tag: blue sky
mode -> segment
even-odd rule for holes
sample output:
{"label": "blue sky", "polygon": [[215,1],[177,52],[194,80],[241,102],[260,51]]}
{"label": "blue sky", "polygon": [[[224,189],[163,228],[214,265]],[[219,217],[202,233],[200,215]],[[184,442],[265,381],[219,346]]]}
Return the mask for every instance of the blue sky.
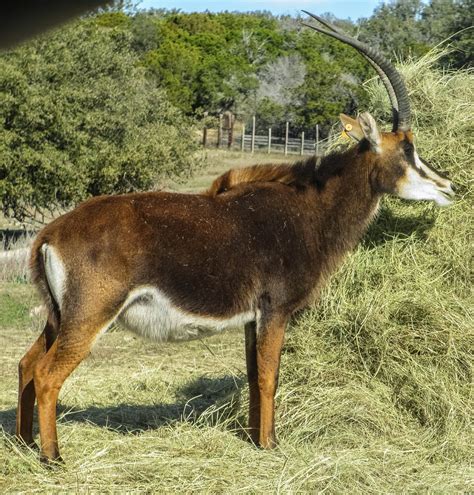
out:
{"label": "blue sky", "polygon": [[275,14],[285,14],[296,15],[301,8],[318,14],[329,12],[340,18],[350,18],[355,20],[361,17],[369,17],[372,13],[375,7],[381,3],[381,0],[275,0],[230,0],[226,2],[219,0],[144,0],[137,6],[141,9],[152,8],[176,8],[186,12],[204,11],[207,10],[214,12],[224,11],[222,10],[235,11],[268,10]]}

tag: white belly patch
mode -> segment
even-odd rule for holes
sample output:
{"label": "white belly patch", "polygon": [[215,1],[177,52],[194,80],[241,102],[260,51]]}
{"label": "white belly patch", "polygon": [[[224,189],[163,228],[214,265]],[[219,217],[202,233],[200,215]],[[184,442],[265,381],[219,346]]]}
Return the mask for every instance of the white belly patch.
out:
{"label": "white belly patch", "polygon": [[227,328],[235,328],[258,318],[258,311],[251,311],[240,313],[225,319],[209,317],[205,317],[184,311],[175,306],[170,299],[155,287],[144,287],[131,292],[117,318],[118,322],[129,330],[146,337],[159,341],[167,341],[188,340],[203,337],[218,332]]}

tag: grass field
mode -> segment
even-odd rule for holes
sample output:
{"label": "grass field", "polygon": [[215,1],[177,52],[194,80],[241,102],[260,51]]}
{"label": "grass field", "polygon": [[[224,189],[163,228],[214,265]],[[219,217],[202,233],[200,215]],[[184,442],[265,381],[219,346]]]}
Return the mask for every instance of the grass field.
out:
{"label": "grass field", "polygon": [[[466,493],[474,491],[472,370],[474,345],[472,283],[472,188],[470,184],[472,146],[467,139],[472,113],[473,91],[456,76],[438,75],[419,65],[416,71],[421,86],[413,84],[412,95],[419,109],[414,118],[424,128],[419,142],[421,154],[440,168],[448,170],[459,190],[454,206],[442,210],[430,204],[385,199],[379,216],[364,239],[324,291],[320,304],[297,317],[289,328],[283,353],[276,418],[279,447],[273,451],[260,451],[245,440],[247,397],[242,329],[237,329],[199,342],[156,344],[115,328],[100,339],[89,358],[68,378],[60,396],[58,429],[65,466],[49,470],[38,463],[38,453],[17,448],[13,438],[17,385],[17,362],[41,329],[41,317],[28,314],[39,301],[18,265],[0,273],[0,366],[0,493],[120,492],[171,493],[257,493],[278,492],[377,493]],[[204,187],[222,168],[264,160],[268,157],[209,152],[209,167],[183,190]],[[443,108],[437,114],[420,102],[439,102]],[[434,92],[430,79],[444,88],[442,95]],[[449,119],[456,107],[457,122]]]}

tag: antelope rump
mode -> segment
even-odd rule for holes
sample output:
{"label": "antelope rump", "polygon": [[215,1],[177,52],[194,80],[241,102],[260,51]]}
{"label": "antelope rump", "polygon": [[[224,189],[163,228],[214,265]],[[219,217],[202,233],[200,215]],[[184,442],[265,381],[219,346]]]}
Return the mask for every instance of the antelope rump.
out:
{"label": "antelope rump", "polygon": [[214,181],[209,190],[200,194],[153,192],[93,198],[47,225],[38,235],[32,248],[31,267],[33,278],[49,311],[45,329],[19,363],[19,393],[16,434],[23,443],[33,447],[33,409],[37,399],[42,459],[47,462],[60,460],[56,427],[56,407],[58,395],[64,381],[86,356],[99,335],[115,321],[134,332],[159,340],[186,339],[237,325],[245,325],[246,358],[250,395],[248,432],[252,441],[263,448],[272,448],[276,443],[274,424],[274,401],[285,329],[291,315],[314,300],[325,281],[357,243],[376,214],[382,195],[386,193],[408,199],[431,200],[447,206],[453,193],[450,181],[440,175],[417,155],[410,126],[410,105],[404,82],[391,63],[375,50],[348,36],[315,15],[308,14],[325,25],[309,26],[352,46],[368,59],[383,80],[392,104],[393,130],[382,133],[369,113],[362,113],[356,120],[341,114],[341,120],[346,132],[357,143],[349,150],[318,158],[312,157],[292,165],[270,165],[231,170]]}

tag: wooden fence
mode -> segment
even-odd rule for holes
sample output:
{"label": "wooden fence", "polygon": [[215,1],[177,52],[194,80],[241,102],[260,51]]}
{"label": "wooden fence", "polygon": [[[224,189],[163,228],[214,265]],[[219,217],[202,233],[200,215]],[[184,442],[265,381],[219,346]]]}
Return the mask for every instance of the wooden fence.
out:
{"label": "wooden fence", "polygon": [[[218,148],[239,149],[244,152],[258,152],[292,154],[306,155],[321,154],[327,146],[328,139],[319,139],[319,126],[317,125],[312,133],[301,132],[298,137],[290,137],[290,122],[285,122],[285,131],[283,136],[274,135],[270,127],[265,135],[260,134],[256,134],[256,118],[253,116],[251,128],[248,132],[244,123],[241,127],[241,131],[234,134],[234,127],[232,124],[232,130],[223,129],[219,127],[215,140],[209,139],[211,134],[209,129],[204,129],[202,142],[204,147],[210,144],[210,140],[214,141],[214,145]],[[312,136],[312,140],[307,138],[308,134]]]}

